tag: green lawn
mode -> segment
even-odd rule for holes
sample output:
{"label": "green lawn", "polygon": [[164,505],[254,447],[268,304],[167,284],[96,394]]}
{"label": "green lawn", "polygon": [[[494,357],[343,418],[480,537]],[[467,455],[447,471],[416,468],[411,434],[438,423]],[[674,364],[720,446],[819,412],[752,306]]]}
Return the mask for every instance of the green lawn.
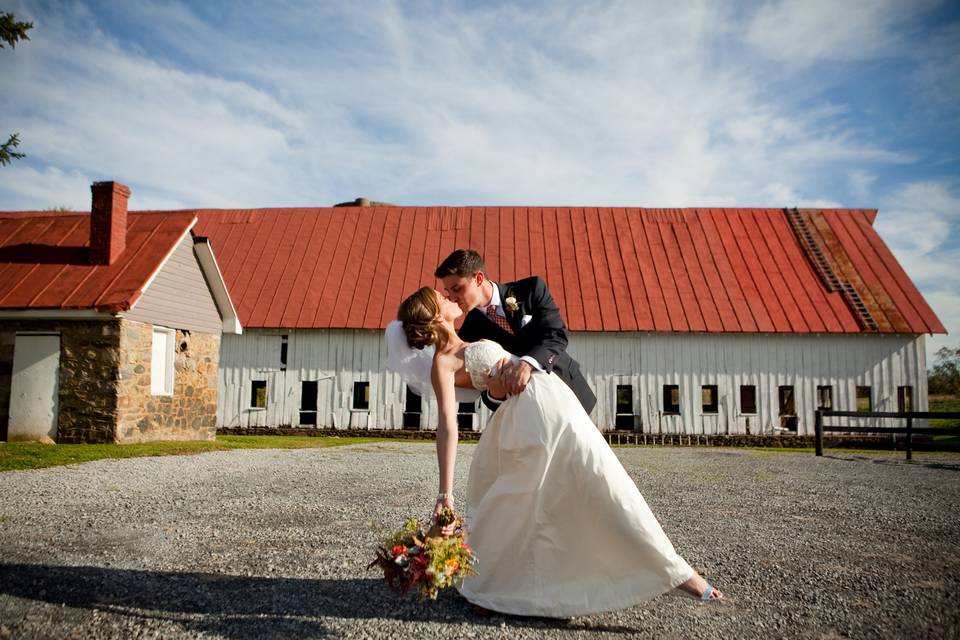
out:
{"label": "green lawn", "polygon": [[379,438],[319,437],[299,436],[220,436],[214,441],[160,442],[129,444],[71,444],[46,445],[35,443],[10,443],[0,442],[0,472],[15,470],[33,469],[80,463],[107,458],[124,458],[135,457],[197,454],[212,451],[258,448],[317,448],[383,441],[397,441],[393,439]]}
{"label": "green lawn", "polygon": [[[931,395],[929,398],[929,411],[934,412],[960,412],[960,396],[948,395]],[[960,426],[960,419],[951,420],[945,419],[943,420],[930,420],[930,427],[956,428]]]}

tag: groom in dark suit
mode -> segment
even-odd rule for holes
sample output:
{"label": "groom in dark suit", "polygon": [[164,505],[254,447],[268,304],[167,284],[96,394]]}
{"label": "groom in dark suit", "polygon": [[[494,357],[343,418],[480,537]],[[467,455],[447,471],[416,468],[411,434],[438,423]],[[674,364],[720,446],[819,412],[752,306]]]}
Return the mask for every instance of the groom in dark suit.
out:
{"label": "groom in dark suit", "polygon": [[447,297],[458,304],[466,315],[458,334],[463,340],[471,342],[487,338],[498,343],[511,353],[521,356],[521,361],[501,373],[502,387],[494,383],[482,397],[486,405],[493,411],[505,398],[504,392],[514,395],[522,392],[534,371],[554,372],[572,389],[588,414],[595,406],[596,398],[576,363],[565,350],[568,342],[565,324],[544,280],[535,276],[509,283],[497,284],[485,277],[483,258],[475,250],[457,249],[436,268],[435,276],[441,280]]}

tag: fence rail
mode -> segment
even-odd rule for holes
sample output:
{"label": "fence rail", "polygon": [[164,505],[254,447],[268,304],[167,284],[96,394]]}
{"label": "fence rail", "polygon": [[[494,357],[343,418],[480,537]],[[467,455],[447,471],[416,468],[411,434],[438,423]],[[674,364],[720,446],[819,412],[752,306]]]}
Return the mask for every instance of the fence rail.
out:
{"label": "fence rail", "polygon": [[[905,434],[906,460],[912,459],[912,435],[960,435],[960,428],[933,428],[927,427],[917,428],[913,427],[913,421],[917,419],[960,419],[960,412],[868,412],[816,410],[815,415],[815,452],[817,456],[823,456],[823,437],[825,431],[853,433]],[[824,423],[824,419],[833,417],[898,419],[906,421],[904,427],[869,427],[859,426],[829,425]]]}

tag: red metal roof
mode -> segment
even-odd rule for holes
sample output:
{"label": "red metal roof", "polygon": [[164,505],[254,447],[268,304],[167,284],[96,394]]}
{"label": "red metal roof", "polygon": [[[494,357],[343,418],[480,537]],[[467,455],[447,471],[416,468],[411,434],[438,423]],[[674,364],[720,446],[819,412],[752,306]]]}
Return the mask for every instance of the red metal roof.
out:
{"label": "red metal roof", "polygon": [[438,285],[432,274],[436,265],[456,247],[473,247],[484,255],[489,276],[503,282],[535,273],[545,277],[571,331],[627,331],[834,333],[945,333],[944,328],[873,227],[876,210],[802,210],[791,217],[782,209],[661,209],[611,208],[364,207],[148,212],[129,213],[127,246],[119,261],[110,266],[87,266],[88,214],[36,212],[0,213],[0,309],[51,308],[127,310],[197,216],[194,234],[208,236],[243,326],[254,328],[382,328],[394,317],[401,298],[424,284]]}
{"label": "red metal roof", "polygon": [[[383,328],[395,315],[400,299],[424,284],[437,286],[432,274],[436,265],[456,247],[472,247],[484,255],[489,276],[503,282],[535,273],[545,277],[571,331],[629,331],[841,333],[866,331],[847,292],[829,291],[782,209],[694,209],[443,207],[342,207],[311,209],[200,210],[195,234],[209,237],[243,326],[254,328]],[[824,249],[826,268],[855,290],[880,333],[944,333],[944,328],[872,226],[876,210],[803,210],[802,216],[811,230],[812,246]]]}
{"label": "red metal roof", "polygon": [[141,295],[143,289],[197,218],[193,212],[133,213],[128,214],[126,248],[113,265],[89,265],[88,260],[90,214],[27,212],[2,212],[0,216],[0,310],[47,309],[79,309],[115,312],[129,309]]}

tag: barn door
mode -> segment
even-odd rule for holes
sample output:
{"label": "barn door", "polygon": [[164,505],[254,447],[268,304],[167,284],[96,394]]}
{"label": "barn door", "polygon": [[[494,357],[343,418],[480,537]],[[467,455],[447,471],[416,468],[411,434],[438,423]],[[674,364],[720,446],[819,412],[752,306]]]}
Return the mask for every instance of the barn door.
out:
{"label": "barn door", "polygon": [[60,336],[56,334],[17,334],[15,338],[13,367],[11,386],[8,440],[36,440],[44,436],[55,438],[57,433],[59,373]]}

